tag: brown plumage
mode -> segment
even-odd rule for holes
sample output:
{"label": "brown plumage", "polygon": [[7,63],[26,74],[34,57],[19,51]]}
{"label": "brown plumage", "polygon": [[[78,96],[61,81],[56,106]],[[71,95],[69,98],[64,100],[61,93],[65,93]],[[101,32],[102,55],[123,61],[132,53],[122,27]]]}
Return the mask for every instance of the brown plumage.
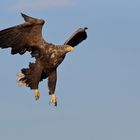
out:
{"label": "brown plumage", "polygon": [[18,54],[23,55],[26,51],[30,52],[32,57],[35,57],[36,60],[35,63],[31,63],[29,64],[29,68],[23,68],[19,74],[18,75],[19,78],[18,81],[20,85],[24,85],[34,90],[36,99],[40,98],[39,97],[39,92],[38,88],[39,82],[43,80],[44,79],[48,78],[48,81],[49,95],[52,95],[50,102],[51,103],[55,105],[57,105],[57,99],[55,95],[54,97],[56,83],[57,79],[57,68],[60,63],[64,60],[66,54],[74,49],[74,47],[87,38],[86,29],[88,28],[80,28],[62,45],[57,45],[51,44],[45,41],[42,36],[42,28],[45,22],[44,20],[30,17],[24,14],[21,14],[25,21],[24,23],[4,30],[0,31],[0,48],[4,49],[5,48],[11,48],[11,54],[15,54],[20,53]]}

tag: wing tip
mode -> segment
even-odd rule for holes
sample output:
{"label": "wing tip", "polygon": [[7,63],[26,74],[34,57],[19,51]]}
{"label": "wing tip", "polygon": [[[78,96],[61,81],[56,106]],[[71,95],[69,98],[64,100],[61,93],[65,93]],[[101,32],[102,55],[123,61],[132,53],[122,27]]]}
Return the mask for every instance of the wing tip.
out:
{"label": "wing tip", "polygon": [[32,21],[31,20],[32,18],[25,14],[21,12],[21,16],[23,17],[26,22]]}
{"label": "wing tip", "polygon": [[25,19],[25,18],[30,17],[25,14],[21,12],[21,16]]}
{"label": "wing tip", "polygon": [[25,14],[21,12],[21,16],[24,17]]}
{"label": "wing tip", "polygon": [[27,15],[21,12],[21,16],[23,17],[25,22],[34,23],[42,25],[46,22],[42,19],[38,19]]}
{"label": "wing tip", "polygon": [[32,17],[25,14],[21,12],[21,16],[23,17],[26,22],[33,22],[37,20],[39,19],[37,19]]}

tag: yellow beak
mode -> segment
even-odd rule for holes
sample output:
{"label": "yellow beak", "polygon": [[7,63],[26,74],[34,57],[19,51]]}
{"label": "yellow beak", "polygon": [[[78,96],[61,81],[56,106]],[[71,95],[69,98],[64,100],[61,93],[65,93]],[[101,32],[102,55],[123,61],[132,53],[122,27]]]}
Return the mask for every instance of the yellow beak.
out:
{"label": "yellow beak", "polygon": [[74,47],[70,46],[68,46],[66,50],[69,52],[74,51],[76,49]]}

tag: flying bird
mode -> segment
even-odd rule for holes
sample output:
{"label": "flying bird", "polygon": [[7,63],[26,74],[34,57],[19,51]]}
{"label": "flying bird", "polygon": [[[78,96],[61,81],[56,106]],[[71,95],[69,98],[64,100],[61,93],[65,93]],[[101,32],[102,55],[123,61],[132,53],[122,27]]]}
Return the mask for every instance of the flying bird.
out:
{"label": "flying bird", "polygon": [[36,100],[38,100],[40,96],[39,87],[39,82],[43,80],[44,79],[48,78],[48,86],[50,98],[50,104],[57,106],[57,98],[55,94],[55,90],[57,79],[57,67],[61,64],[65,57],[67,53],[73,51],[75,46],[76,46],[88,37],[86,31],[87,27],[76,30],[64,44],[60,45],[55,45],[44,40],[43,36],[42,35],[42,28],[45,22],[43,19],[39,19],[31,17],[22,13],[21,12],[22,18],[23,17],[25,22],[21,24],[5,29],[0,31],[0,48],[4,49],[7,48],[11,48],[11,53],[12,55],[17,54],[23,55],[24,53],[29,52],[30,52],[31,56],[35,58],[35,62],[33,63],[29,62],[29,66],[30,67],[21,69],[21,72],[17,74],[18,78],[18,83],[19,85],[28,87],[33,90],[34,90],[34,95]]}

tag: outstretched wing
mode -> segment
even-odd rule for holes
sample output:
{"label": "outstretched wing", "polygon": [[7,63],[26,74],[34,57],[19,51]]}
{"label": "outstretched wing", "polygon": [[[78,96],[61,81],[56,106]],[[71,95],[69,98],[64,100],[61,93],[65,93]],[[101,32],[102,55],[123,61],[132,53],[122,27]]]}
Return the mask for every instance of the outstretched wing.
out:
{"label": "outstretched wing", "polygon": [[40,19],[33,18],[21,13],[21,14],[25,21],[24,23],[13,27],[7,28],[9,29],[5,29],[1,31],[0,32],[0,48],[11,48],[11,54],[15,54],[20,53],[18,54],[23,54],[27,51],[33,51],[37,49],[43,48],[44,40],[42,36],[42,29],[43,25],[45,22],[44,20]]}
{"label": "outstretched wing", "polygon": [[87,35],[86,30],[89,28],[86,27],[84,28],[80,28],[76,31],[75,31],[71,37],[63,44],[65,45],[69,45],[74,47],[78,45],[80,43],[87,38]]}

